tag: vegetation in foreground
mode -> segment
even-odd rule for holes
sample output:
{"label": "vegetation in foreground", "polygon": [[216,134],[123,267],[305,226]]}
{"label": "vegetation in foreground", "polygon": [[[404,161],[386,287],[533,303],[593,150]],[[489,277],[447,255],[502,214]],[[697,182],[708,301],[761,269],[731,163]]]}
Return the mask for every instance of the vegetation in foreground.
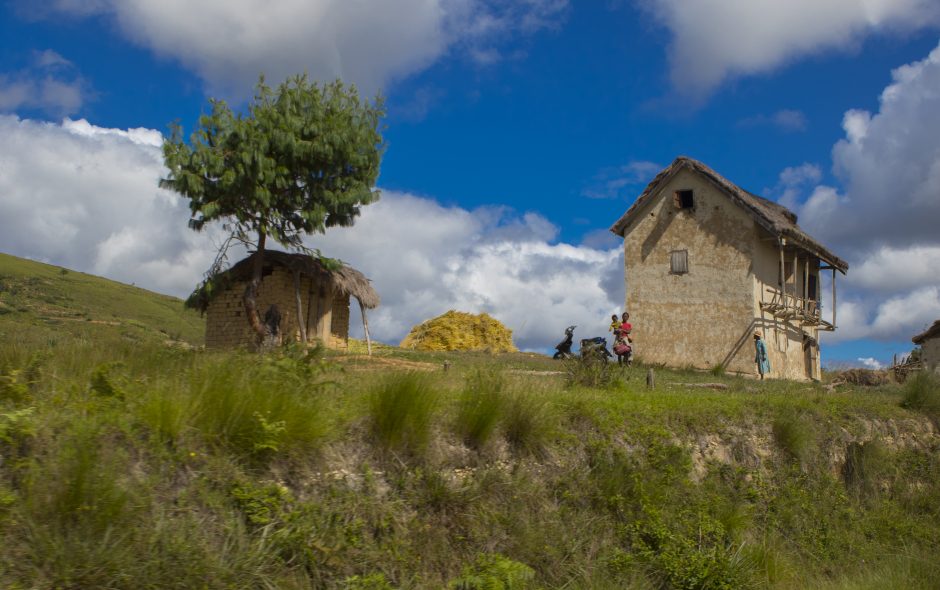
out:
{"label": "vegetation in foreground", "polygon": [[[820,588],[829,589],[934,588],[940,572],[940,457],[938,383],[924,376],[900,386],[834,388],[657,369],[656,389],[646,390],[644,367],[599,375],[597,366],[564,365],[536,355],[418,352],[380,347],[375,359],[338,355],[210,353],[168,344],[157,325],[166,318],[139,319],[135,329],[85,321],[76,333],[43,321],[35,301],[22,299],[0,327],[0,586],[8,588],[637,588]],[[688,387],[719,380],[727,390]]]}

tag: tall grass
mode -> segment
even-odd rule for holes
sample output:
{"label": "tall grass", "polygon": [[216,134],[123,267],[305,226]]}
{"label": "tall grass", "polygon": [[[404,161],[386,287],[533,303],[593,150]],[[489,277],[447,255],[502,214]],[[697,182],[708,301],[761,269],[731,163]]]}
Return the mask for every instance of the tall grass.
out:
{"label": "tall grass", "polygon": [[419,454],[425,450],[430,439],[432,421],[438,405],[438,395],[433,389],[429,376],[412,372],[390,376],[372,392],[369,405],[369,423],[374,440],[385,450],[398,450]]}
{"label": "tall grass", "polygon": [[543,455],[546,451],[557,421],[557,416],[544,388],[533,388],[525,390],[516,390],[508,397],[504,417],[504,431],[506,440],[514,450],[538,456]]}
{"label": "tall grass", "polygon": [[794,412],[787,412],[774,419],[772,427],[774,438],[779,447],[791,458],[805,465],[812,459],[817,448],[817,441],[812,419],[808,416]]}
{"label": "tall grass", "polygon": [[501,373],[494,371],[476,370],[470,375],[459,397],[455,426],[456,431],[466,444],[475,449],[481,449],[489,442],[496,430],[502,417],[506,403],[505,397],[506,379]]}
{"label": "tall grass", "polygon": [[137,411],[142,420],[160,440],[177,446],[186,434],[193,434],[209,444],[219,446],[248,459],[263,459],[277,453],[303,453],[315,450],[331,431],[322,385],[313,380],[299,379],[289,365],[285,368],[271,367],[271,361],[245,355],[232,357],[210,357],[192,367],[187,379],[180,381],[170,381],[139,396]]}
{"label": "tall grass", "polygon": [[940,417],[940,379],[934,374],[928,371],[919,371],[907,379],[904,385],[904,395],[901,405],[906,408],[920,411],[936,417]]}

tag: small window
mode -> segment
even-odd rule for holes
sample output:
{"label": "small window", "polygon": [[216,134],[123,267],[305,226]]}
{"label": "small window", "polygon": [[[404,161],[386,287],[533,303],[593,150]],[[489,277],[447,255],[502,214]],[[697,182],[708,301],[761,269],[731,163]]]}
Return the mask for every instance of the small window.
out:
{"label": "small window", "polygon": [[691,210],[694,206],[693,190],[679,190],[675,192],[674,201],[676,208],[681,209],[686,209]]}
{"label": "small window", "polygon": [[688,267],[688,250],[678,250],[670,252],[670,261],[671,265],[670,274],[685,274],[689,272]]}

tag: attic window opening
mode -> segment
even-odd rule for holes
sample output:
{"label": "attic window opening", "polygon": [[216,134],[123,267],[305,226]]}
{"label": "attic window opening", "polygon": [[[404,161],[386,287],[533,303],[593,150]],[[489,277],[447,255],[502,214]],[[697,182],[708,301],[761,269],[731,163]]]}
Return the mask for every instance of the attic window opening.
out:
{"label": "attic window opening", "polygon": [[670,252],[670,274],[675,274],[679,275],[688,273],[688,250],[678,250]]}
{"label": "attic window opening", "polygon": [[675,193],[674,200],[676,208],[683,210],[691,210],[694,206],[693,190],[677,190]]}

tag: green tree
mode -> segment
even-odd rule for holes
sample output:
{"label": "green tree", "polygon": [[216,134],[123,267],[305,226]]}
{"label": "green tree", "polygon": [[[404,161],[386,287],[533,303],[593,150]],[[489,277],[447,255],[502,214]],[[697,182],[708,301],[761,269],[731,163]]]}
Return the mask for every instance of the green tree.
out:
{"label": "green tree", "polygon": [[266,335],[255,302],[261,280],[265,247],[268,237],[287,247],[301,247],[304,234],[321,233],[331,226],[352,226],[362,206],[376,201],[380,194],[373,188],[378,175],[383,146],[379,125],[384,113],[381,99],[361,100],[355,87],[336,82],[321,85],[297,75],[273,90],[260,80],[246,116],[233,112],[223,100],[210,100],[211,114],[201,116],[198,128],[188,143],[182,139],[182,129],[176,124],[163,146],[164,160],[170,174],[159,185],[177,192],[190,200],[190,227],[199,231],[210,221],[224,220],[237,235],[257,237],[252,264],[252,275],[243,297],[247,320],[260,339]]}

